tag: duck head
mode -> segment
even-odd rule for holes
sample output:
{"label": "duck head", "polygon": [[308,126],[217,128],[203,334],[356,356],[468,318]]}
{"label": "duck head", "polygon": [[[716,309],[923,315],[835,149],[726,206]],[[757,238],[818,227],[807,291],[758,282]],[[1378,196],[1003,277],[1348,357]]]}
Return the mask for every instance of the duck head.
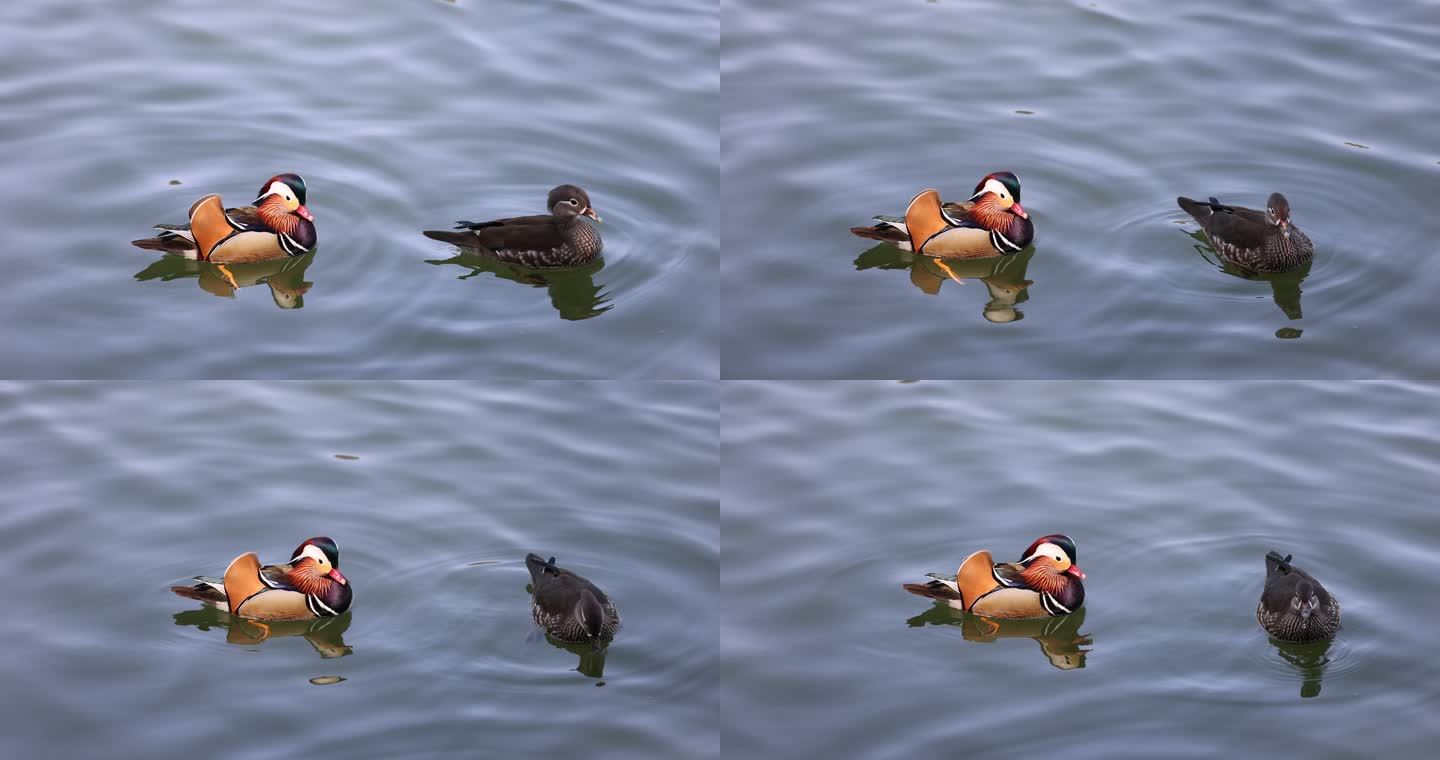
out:
{"label": "duck head", "polygon": [[1023,219],[1028,219],[1028,214],[1020,203],[1021,184],[1015,174],[1007,171],[989,173],[977,184],[973,193],[969,200],[975,202],[978,208],[987,206],[1008,212]]}
{"label": "duck head", "polygon": [[1068,536],[1061,534],[1051,534],[1038,539],[1029,546],[1019,563],[1027,568],[1027,573],[1033,570],[1049,575],[1062,575],[1069,576],[1077,580],[1083,580],[1087,577],[1077,564],[1077,552],[1075,544]]}
{"label": "duck head", "polygon": [[338,545],[331,539],[323,536],[308,539],[295,549],[289,562],[291,566],[290,578],[298,588],[307,593],[321,593],[321,589],[331,584],[348,585],[348,580],[338,568]]}
{"label": "duck head", "polygon": [[1294,593],[1289,602],[1291,613],[1298,615],[1304,620],[1308,620],[1315,610],[1319,607],[1320,601],[1314,585],[1310,581],[1302,579],[1295,587]]}
{"label": "duck head", "polygon": [[295,215],[313,223],[313,216],[304,204],[306,199],[306,184],[298,174],[287,173],[274,176],[262,186],[253,204],[263,210],[282,208],[286,213]]}
{"label": "duck head", "polygon": [[560,214],[562,209],[570,213],[586,216],[597,222],[602,221],[590,204],[590,199],[587,192],[576,185],[566,184],[553,188],[547,197],[547,206],[554,214]]}
{"label": "duck head", "polygon": [[1288,201],[1281,193],[1275,192],[1268,197],[1266,215],[1268,224],[1279,227],[1282,234],[1288,239],[1291,231],[1290,208]]}

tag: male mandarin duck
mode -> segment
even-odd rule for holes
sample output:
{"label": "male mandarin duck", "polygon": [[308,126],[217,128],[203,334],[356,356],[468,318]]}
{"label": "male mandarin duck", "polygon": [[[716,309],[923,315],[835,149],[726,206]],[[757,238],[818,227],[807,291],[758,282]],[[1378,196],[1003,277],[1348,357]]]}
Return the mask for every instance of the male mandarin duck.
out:
{"label": "male mandarin duck", "polygon": [[547,560],[531,552],[525,559],[532,581],[532,618],[553,638],[566,643],[589,643],[598,646],[602,640],[612,639],[621,625],[621,619],[613,603],[606,594],[588,580],[570,571],[556,566],[554,556]]}
{"label": "male mandarin duck", "polygon": [[905,590],[974,614],[996,618],[1027,618],[1065,615],[1079,609],[1084,601],[1083,573],[1076,563],[1076,547],[1072,539],[1062,534],[1051,534],[1038,539],[1031,544],[1017,563],[995,563],[987,550],[976,551],[964,560],[953,578],[936,573],[927,574],[932,580],[924,584],[903,584]]}
{"label": "male mandarin duck", "polygon": [[851,228],[852,233],[865,238],[885,241],[907,250],[942,259],[972,259],[1017,253],[1031,244],[1034,238],[1033,225],[1020,202],[1020,182],[1014,173],[1003,171],[986,175],[976,186],[972,196],[964,203],[941,203],[938,191],[929,188],[912,198],[903,218],[876,215],[876,226]]}
{"label": "male mandarin duck", "polygon": [[475,249],[497,260],[530,268],[556,268],[581,266],[594,260],[602,251],[603,245],[599,232],[584,216],[597,223],[601,221],[591,205],[588,194],[581,187],[566,184],[552,189],[547,198],[548,214],[503,218],[485,222],[458,221],[455,229],[464,231],[423,231],[424,236],[466,248]]}
{"label": "male mandarin duck", "polygon": [[262,186],[252,206],[225,209],[217,194],[206,195],[190,207],[188,224],[162,224],[154,226],[162,232],[156,237],[132,241],[135,246],[217,264],[224,271],[224,264],[254,262],[301,255],[316,247],[317,239],[312,213],[305,207],[306,185],[299,175],[287,173],[274,176]]}
{"label": "male mandarin duck", "polygon": [[287,563],[262,567],[255,552],[245,553],[233,560],[221,578],[195,576],[198,583],[192,586],[173,586],[172,591],[179,595],[227,610],[234,615],[259,620],[294,620],[337,616],[349,609],[352,601],[352,588],[338,567],[338,545],[329,537],[314,537],[298,546]]}
{"label": "male mandarin duck", "polygon": [[1275,639],[1290,642],[1313,642],[1331,638],[1340,627],[1341,619],[1340,606],[1324,587],[1308,573],[1292,565],[1290,561],[1293,555],[1281,556],[1278,552],[1270,551],[1266,556],[1266,580],[1257,609],[1257,620],[1265,631]]}
{"label": "male mandarin duck", "polygon": [[1220,258],[1237,266],[1257,272],[1286,272],[1297,268],[1313,260],[1314,246],[1308,236],[1291,223],[1289,202],[1281,193],[1270,194],[1265,212],[1247,208],[1222,205],[1214,196],[1203,202],[1184,197],[1177,198],[1178,205],[1198,222]]}

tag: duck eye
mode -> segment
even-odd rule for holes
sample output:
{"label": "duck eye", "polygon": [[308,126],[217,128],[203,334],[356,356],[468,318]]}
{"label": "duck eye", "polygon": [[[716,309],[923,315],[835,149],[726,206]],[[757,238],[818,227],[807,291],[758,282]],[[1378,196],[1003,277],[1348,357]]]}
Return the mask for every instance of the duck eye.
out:
{"label": "duck eye", "polygon": [[1061,557],[1057,556],[1054,558],[1057,563],[1058,563],[1062,561]]}
{"label": "duck eye", "polygon": [[578,202],[576,199],[572,198],[567,201],[571,206],[578,206]]}

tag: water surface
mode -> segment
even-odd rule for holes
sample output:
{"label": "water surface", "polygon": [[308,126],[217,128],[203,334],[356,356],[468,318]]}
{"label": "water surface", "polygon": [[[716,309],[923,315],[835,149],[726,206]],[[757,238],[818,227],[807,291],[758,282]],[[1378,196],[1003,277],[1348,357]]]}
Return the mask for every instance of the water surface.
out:
{"label": "water surface", "polygon": [[[1433,594],[1440,526],[1432,507],[1440,439],[1430,421],[1440,395],[1433,388],[1386,384],[1214,383],[852,383],[818,384],[733,383],[724,391],[724,682],[721,699],[725,751],[738,757],[1314,757],[1385,757],[1429,754],[1440,734],[1429,712],[1440,696],[1440,668],[1429,654],[1440,615]],[[1087,605],[1070,618],[994,623],[943,609],[900,588],[929,572],[953,572],[965,556],[982,547],[1011,562],[1033,539],[1054,532],[1072,535],[1087,578]],[[1343,628],[1329,647],[1273,644],[1254,620],[1269,548],[1294,554],[1342,603]]]}
{"label": "water surface", "polygon": [[[723,116],[727,321],[723,341],[725,376],[747,378],[1358,377],[1440,375],[1440,354],[1429,348],[1440,273],[1431,263],[1440,222],[1429,201],[1440,178],[1440,153],[1431,126],[1440,119],[1440,17],[1428,4],[1285,0],[1159,3],[1136,0],[1050,3],[895,0],[856,4],[801,0],[779,4],[731,0],[724,5]],[[988,171],[1017,172],[1037,231],[1033,257],[1015,273],[965,272],[966,287],[898,260],[877,269],[869,242],[847,232],[877,213],[900,213],[912,195],[929,186],[962,200]],[[1196,251],[1175,196],[1208,197],[1256,207],[1275,189],[1288,195],[1296,221],[1318,245],[1309,273],[1255,280],[1229,275]]]}
{"label": "water surface", "polygon": [[[0,11],[0,118],[1,222],[7,231],[0,314],[13,328],[0,337],[4,376],[24,378],[403,378],[526,376],[706,378],[719,375],[710,304],[718,251],[718,10],[713,3],[435,2],[392,4],[173,1],[143,0],[110,10],[74,0],[10,4]],[[183,221],[191,202],[212,191],[234,206],[248,203],[266,178],[287,170],[303,174],[320,239],[313,258],[236,272],[238,292],[205,265],[187,264],[129,246],[155,223]],[[489,265],[435,266],[459,252],[419,234],[454,222],[542,212],[547,190],[566,181],[585,186],[604,220],[605,257],[593,267],[559,274],[524,272]]]}
{"label": "water surface", "polygon": [[[473,388],[436,383],[349,384],[53,385],[0,387],[0,460],[7,462],[0,526],[0,567],[10,581],[2,593],[0,673],[9,695],[0,722],[8,755],[85,757],[106,746],[127,757],[715,757],[719,751],[715,700],[719,555],[715,388],[703,385],[651,385],[642,390],[575,383]],[[218,574],[244,550],[277,563],[306,537],[333,536],[356,597],[351,612],[322,622],[255,626],[170,594],[168,587],[198,574]],[[523,557],[536,551],[593,580],[615,600],[625,624],[604,655],[554,645],[534,633]]]}

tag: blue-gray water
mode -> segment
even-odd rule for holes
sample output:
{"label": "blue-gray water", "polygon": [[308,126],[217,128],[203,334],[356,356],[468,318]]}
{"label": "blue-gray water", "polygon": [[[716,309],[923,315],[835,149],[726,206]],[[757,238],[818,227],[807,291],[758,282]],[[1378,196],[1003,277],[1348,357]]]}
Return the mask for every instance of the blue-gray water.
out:
{"label": "blue-gray water", "polygon": [[[704,384],[628,386],[560,383],[496,387],[371,383],[0,386],[0,459],[5,491],[0,517],[0,568],[8,580],[0,594],[0,677],[6,692],[0,723],[6,757],[119,757],[717,757],[718,495],[716,485],[716,387]],[[355,590],[353,610],[318,632],[278,624],[269,640],[167,590],[197,573],[218,574],[241,552],[256,550],[264,561],[284,561],[298,542],[319,533],[339,541],[341,567]],[[613,597],[625,622],[598,672],[583,675],[579,655],[533,638],[523,556],[537,551],[588,577]],[[317,687],[309,679],[329,676],[347,680]]]}
{"label": "blue-gray water", "polygon": [[[1393,384],[1023,383],[856,382],[820,384],[731,383],[724,391],[723,454],[723,746],[733,757],[823,757],[1308,758],[1429,756],[1440,735],[1432,714],[1440,694],[1440,667],[1431,653],[1440,614],[1434,591],[1439,569],[1434,467],[1440,443],[1433,419],[1440,395],[1434,388]],[[953,572],[963,557],[980,548],[1012,562],[1033,539],[1056,531],[1070,534],[1087,574],[1084,619],[1046,632],[1028,622],[1007,622],[995,633],[899,588],[928,572]],[[1254,620],[1269,548],[1292,554],[1341,601],[1344,627],[1327,651],[1273,645]]]}
{"label": "blue-gray water", "polygon": [[[1440,272],[1432,261],[1440,225],[1432,200],[1440,178],[1440,148],[1433,125],[1440,121],[1440,17],[1432,3],[1271,0],[1038,2],[885,0],[864,3],[726,1],[723,7],[723,145],[726,323],[722,338],[726,378],[784,378],[1367,377],[1440,375],[1429,327],[1440,322]],[[964,199],[982,175],[1002,168],[1017,172],[1037,233],[1033,257],[994,272],[968,266],[963,288],[892,250],[875,252],[847,231],[877,213],[898,213],[921,188],[938,187],[945,197]],[[1175,196],[1216,197],[1256,207],[1276,189],[1288,195],[1296,222],[1317,242],[1317,255],[1309,273],[1253,282],[1224,273],[1197,252]]]}
{"label": "blue-gray water", "polygon": [[[705,378],[719,375],[712,300],[718,253],[718,7],[707,1],[395,3],[145,0],[114,6],[62,0],[0,7],[0,223],[6,231],[0,291],[2,375],[26,378],[418,378],[534,376]],[[159,222],[181,222],[193,200],[213,191],[235,206],[248,203],[268,176],[296,171],[306,178],[320,242],[312,259],[282,267],[245,267],[236,294],[207,266],[188,264],[129,246]],[[547,189],[566,181],[586,187],[603,219],[604,265],[552,275],[496,268],[419,234],[454,222],[542,212]]]}

